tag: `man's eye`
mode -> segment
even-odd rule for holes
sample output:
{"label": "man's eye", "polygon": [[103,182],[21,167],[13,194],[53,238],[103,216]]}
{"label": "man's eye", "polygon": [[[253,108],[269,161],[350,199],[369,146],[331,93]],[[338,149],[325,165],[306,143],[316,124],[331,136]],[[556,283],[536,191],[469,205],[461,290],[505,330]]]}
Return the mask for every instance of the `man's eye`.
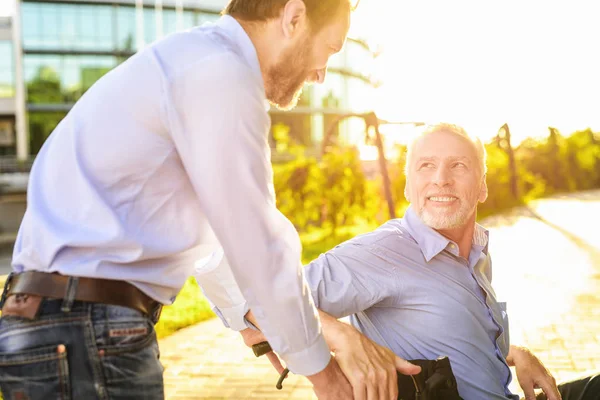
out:
{"label": "man's eye", "polygon": [[434,167],[433,163],[426,162],[428,163],[422,163],[419,167],[419,169],[427,169],[432,168]]}
{"label": "man's eye", "polygon": [[466,164],[465,164],[461,162],[458,162],[453,165],[454,168],[466,168]]}

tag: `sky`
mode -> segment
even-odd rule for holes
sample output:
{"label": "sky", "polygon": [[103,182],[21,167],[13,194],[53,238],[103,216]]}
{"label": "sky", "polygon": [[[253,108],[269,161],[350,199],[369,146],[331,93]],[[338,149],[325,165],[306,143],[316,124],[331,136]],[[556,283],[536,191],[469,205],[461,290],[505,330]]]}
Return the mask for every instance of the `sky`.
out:
{"label": "sky", "polygon": [[502,124],[508,123],[516,143],[528,136],[540,137],[548,134],[547,126],[553,126],[566,134],[589,127],[600,131],[600,32],[597,26],[600,14],[600,3],[592,1],[536,1],[532,0],[474,1],[457,0],[451,1],[362,0],[353,18],[353,30],[366,38],[372,46],[380,45],[382,52],[377,61],[375,74],[384,84],[377,90],[375,108],[382,118],[403,121],[445,121],[461,124],[469,131],[487,140],[494,136]]}
{"label": "sky", "polygon": [[0,0],[0,17],[13,15],[12,14],[12,12],[14,8],[14,0]]}
{"label": "sky", "polygon": [[[376,92],[374,108],[382,118],[397,121],[451,122],[461,124],[469,131],[487,140],[496,134],[501,124],[508,123],[516,143],[528,136],[541,137],[547,135],[547,126],[554,126],[565,134],[589,127],[600,131],[600,32],[597,27],[600,13],[600,2],[572,0],[451,0],[361,0],[354,15],[352,31],[367,39],[373,47],[380,47],[382,51],[376,62],[375,76],[384,83]],[[0,0],[0,16],[10,14],[15,0]],[[384,127],[381,131],[406,137],[406,128]]]}

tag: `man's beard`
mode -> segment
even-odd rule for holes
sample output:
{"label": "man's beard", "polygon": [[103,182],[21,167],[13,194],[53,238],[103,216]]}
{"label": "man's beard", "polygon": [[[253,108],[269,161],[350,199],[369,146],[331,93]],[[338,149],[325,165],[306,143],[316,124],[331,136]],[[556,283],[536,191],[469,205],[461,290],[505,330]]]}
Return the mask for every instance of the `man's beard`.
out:
{"label": "man's beard", "polygon": [[285,52],[277,63],[270,68],[267,74],[267,82],[265,82],[266,96],[269,102],[278,108],[284,110],[289,110],[296,106],[302,91],[303,86],[308,76],[309,71],[307,65],[310,58],[311,44],[308,38],[298,47]]}
{"label": "man's beard", "polygon": [[419,216],[426,225],[437,230],[458,228],[464,226],[475,211],[475,206],[470,206],[471,202],[461,200],[460,198],[456,200],[460,202],[459,209],[455,212],[446,213],[441,210],[433,211],[424,206],[419,209]]}

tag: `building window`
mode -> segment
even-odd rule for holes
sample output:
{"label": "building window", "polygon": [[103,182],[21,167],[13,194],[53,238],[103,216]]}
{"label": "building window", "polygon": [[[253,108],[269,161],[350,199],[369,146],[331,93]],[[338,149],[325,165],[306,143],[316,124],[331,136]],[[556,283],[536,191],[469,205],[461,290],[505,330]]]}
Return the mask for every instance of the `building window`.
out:
{"label": "building window", "polygon": [[14,77],[14,66],[13,47],[11,41],[0,41],[0,98],[7,97],[14,97],[15,86]]}
{"label": "building window", "polygon": [[137,32],[136,17],[136,8],[129,6],[116,6],[116,50],[121,51],[127,51],[134,52],[136,49]]}
{"label": "building window", "polygon": [[22,6],[23,32],[23,45],[26,50],[34,49],[45,50],[51,49],[56,50],[79,50],[109,51],[114,48],[113,7],[109,5],[85,5],[23,2]]}
{"label": "building window", "polygon": [[25,77],[29,104],[50,104],[73,103],[77,101],[86,90],[102,76],[117,65],[117,58],[113,56],[79,55],[27,55],[24,57]]}
{"label": "building window", "polygon": [[220,15],[216,14],[212,14],[201,12],[199,12],[198,17],[197,25],[201,26],[202,25],[206,23],[210,23],[215,22],[220,18]]}

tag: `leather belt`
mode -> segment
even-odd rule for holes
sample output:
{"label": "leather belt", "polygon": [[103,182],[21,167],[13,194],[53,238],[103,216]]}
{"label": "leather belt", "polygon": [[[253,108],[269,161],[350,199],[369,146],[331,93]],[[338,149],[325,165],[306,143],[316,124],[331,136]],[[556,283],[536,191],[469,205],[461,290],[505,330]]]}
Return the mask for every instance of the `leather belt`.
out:
{"label": "leather belt", "polygon": [[162,305],[131,284],[125,281],[83,277],[77,277],[75,287],[70,288],[71,277],[54,273],[48,273],[37,271],[28,271],[18,274],[11,274],[7,283],[7,287],[3,296],[7,296],[20,293],[58,299],[65,299],[68,290],[75,290],[73,300],[122,306],[135,309],[158,321]]}

